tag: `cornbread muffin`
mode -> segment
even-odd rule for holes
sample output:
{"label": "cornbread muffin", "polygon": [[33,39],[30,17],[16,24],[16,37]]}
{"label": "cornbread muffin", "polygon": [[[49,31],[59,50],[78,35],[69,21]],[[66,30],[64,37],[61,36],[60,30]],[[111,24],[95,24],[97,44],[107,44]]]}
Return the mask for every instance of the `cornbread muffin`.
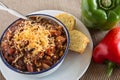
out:
{"label": "cornbread muffin", "polygon": [[81,54],[84,52],[86,47],[89,42],[89,39],[85,36],[87,35],[85,35],[81,32],[77,30],[74,30],[70,31],[70,50],[77,52]]}
{"label": "cornbread muffin", "polygon": [[66,13],[62,13],[55,16],[55,17],[65,24],[70,34],[70,50],[73,51],[74,51],[80,54],[84,53],[84,52],[86,48],[88,43],[90,42],[86,35],[85,35],[81,32],[77,30],[74,29],[75,25],[76,25],[76,21],[73,16],[70,15]]}
{"label": "cornbread muffin", "polygon": [[64,23],[68,30],[69,31],[73,30],[74,26],[75,26],[76,22],[73,16],[69,14],[65,13],[62,13],[55,16],[55,17],[60,20],[60,21]]}

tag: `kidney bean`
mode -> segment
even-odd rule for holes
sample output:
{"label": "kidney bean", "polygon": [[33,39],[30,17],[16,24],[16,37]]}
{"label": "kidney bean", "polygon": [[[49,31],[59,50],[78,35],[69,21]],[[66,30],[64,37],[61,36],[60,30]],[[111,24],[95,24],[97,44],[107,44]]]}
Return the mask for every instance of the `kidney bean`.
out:
{"label": "kidney bean", "polygon": [[2,44],[2,48],[4,48],[2,50],[6,51],[9,47],[8,42],[4,41]]}
{"label": "kidney bean", "polygon": [[22,20],[18,20],[20,21],[15,22],[15,24],[14,24],[9,28],[11,32],[12,33],[16,32],[14,31],[17,30],[19,26],[20,28],[20,24],[22,27],[21,22],[23,24]]}
{"label": "kidney bean", "polygon": [[66,41],[66,38],[62,36],[58,36],[57,38],[56,36],[56,41],[62,43]]}
{"label": "kidney bean", "polygon": [[51,67],[45,63],[42,63],[42,67],[43,69],[47,69]]}
{"label": "kidney bean", "polygon": [[49,30],[51,34],[51,35],[55,35],[56,30]]}
{"label": "kidney bean", "polygon": [[9,56],[9,58],[8,56],[9,62],[15,61],[14,60],[13,56]]}
{"label": "kidney bean", "polygon": [[9,57],[7,53],[5,54],[4,55],[4,56],[8,63],[9,61]]}
{"label": "kidney bean", "polygon": [[19,24],[23,23],[23,21],[25,20],[21,19],[19,20],[12,25],[11,28],[13,28],[15,31],[17,26],[18,28],[19,26]]}
{"label": "kidney bean", "polygon": [[14,64],[17,64],[18,68],[18,69],[23,70],[27,69],[26,68],[25,64],[23,60],[23,58],[21,58]]}
{"label": "kidney bean", "polygon": [[37,17],[33,16],[28,17],[33,20],[36,20],[36,18]]}
{"label": "kidney bean", "polygon": [[44,26],[47,24],[49,24],[50,25],[47,19],[41,17],[40,23],[43,27]]}
{"label": "kidney bean", "polygon": [[25,65],[27,65],[27,69],[29,72],[33,72],[34,70],[32,64],[28,63]]}
{"label": "kidney bean", "polygon": [[61,31],[57,31],[55,34],[55,36],[60,36],[61,35]]}
{"label": "kidney bean", "polygon": [[15,49],[11,48],[8,48],[7,52],[9,52],[7,53],[11,55],[15,53]]}
{"label": "kidney bean", "polygon": [[17,63],[19,66],[25,66],[23,59],[24,58],[22,58],[18,60]]}
{"label": "kidney bean", "polygon": [[9,41],[13,36],[13,35],[9,30],[6,34],[6,37]]}
{"label": "kidney bean", "polygon": [[63,51],[60,51],[59,55],[61,58],[64,53]]}
{"label": "kidney bean", "polygon": [[36,69],[38,72],[41,71],[40,68],[36,68]]}
{"label": "kidney bean", "polygon": [[8,53],[7,52],[3,52],[5,53],[3,54],[6,60],[7,58],[8,60]]}
{"label": "kidney bean", "polygon": [[50,66],[53,64],[50,60],[43,60],[43,64],[44,63]]}
{"label": "kidney bean", "polygon": [[61,35],[61,31],[55,30],[50,30],[51,35],[54,36],[60,36]]}
{"label": "kidney bean", "polygon": [[60,25],[56,24],[58,23],[52,20],[48,20],[49,24],[53,25],[53,28],[55,28],[59,26]]}
{"label": "kidney bean", "polygon": [[50,60],[51,60],[51,57],[50,56],[46,56],[45,59]]}
{"label": "kidney bean", "polygon": [[62,30],[62,26],[57,26],[57,28],[56,26],[57,30],[61,31]]}
{"label": "kidney bean", "polygon": [[11,64],[12,62],[12,60],[13,62],[15,58],[11,55],[7,54],[9,53],[4,53],[4,56],[7,61],[7,62]]}
{"label": "kidney bean", "polygon": [[[17,26],[22,27],[25,25],[23,21]],[[22,31],[23,31],[23,29],[19,30]]]}
{"label": "kidney bean", "polygon": [[52,56],[54,55],[55,49],[54,47],[51,47],[47,49],[46,52],[47,55]]}

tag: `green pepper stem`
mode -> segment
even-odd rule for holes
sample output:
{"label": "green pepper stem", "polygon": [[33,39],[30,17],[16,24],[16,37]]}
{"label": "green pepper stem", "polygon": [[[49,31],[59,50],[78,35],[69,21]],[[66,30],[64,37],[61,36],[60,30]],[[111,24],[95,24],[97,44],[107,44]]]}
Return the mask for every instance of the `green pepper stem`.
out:
{"label": "green pepper stem", "polygon": [[110,0],[102,0],[101,3],[104,7],[110,7],[112,3],[112,1]]}
{"label": "green pepper stem", "polygon": [[116,0],[98,0],[98,3],[100,8],[105,10],[109,10],[113,8],[114,6],[115,8]]}
{"label": "green pepper stem", "polygon": [[114,69],[117,65],[114,63],[110,61],[107,61],[107,76],[110,77],[111,76]]}

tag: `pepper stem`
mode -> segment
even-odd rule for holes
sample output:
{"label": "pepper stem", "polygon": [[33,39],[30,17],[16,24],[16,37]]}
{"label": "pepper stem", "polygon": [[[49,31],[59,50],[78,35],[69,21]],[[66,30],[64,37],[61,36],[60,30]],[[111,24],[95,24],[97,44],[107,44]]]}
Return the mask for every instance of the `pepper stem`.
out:
{"label": "pepper stem", "polygon": [[114,6],[115,8],[116,0],[97,0],[98,4],[101,9],[108,10],[112,9]]}
{"label": "pepper stem", "polygon": [[116,64],[110,61],[105,62],[107,63],[107,76],[110,77],[113,71],[116,66]]}
{"label": "pepper stem", "polygon": [[104,7],[110,7],[112,3],[112,1],[110,0],[102,0],[101,3],[103,6]]}

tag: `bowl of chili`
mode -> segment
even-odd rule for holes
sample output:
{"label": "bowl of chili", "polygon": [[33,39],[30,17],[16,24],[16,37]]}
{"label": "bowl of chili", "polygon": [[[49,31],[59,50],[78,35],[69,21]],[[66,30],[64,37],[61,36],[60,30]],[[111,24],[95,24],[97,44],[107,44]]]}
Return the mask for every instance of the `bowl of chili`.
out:
{"label": "bowl of chili", "polygon": [[11,70],[21,74],[26,74],[31,76],[33,74],[38,76],[41,77],[45,76],[57,70],[64,60],[68,52],[70,41],[69,33],[64,24],[57,19],[49,15],[43,14],[31,14],[33,15],[28,15],[29,20],[19,19],[10,24],[3,33],[0,40],[0,55],[3,62],[8,68],[8,69],[12,69]]}

